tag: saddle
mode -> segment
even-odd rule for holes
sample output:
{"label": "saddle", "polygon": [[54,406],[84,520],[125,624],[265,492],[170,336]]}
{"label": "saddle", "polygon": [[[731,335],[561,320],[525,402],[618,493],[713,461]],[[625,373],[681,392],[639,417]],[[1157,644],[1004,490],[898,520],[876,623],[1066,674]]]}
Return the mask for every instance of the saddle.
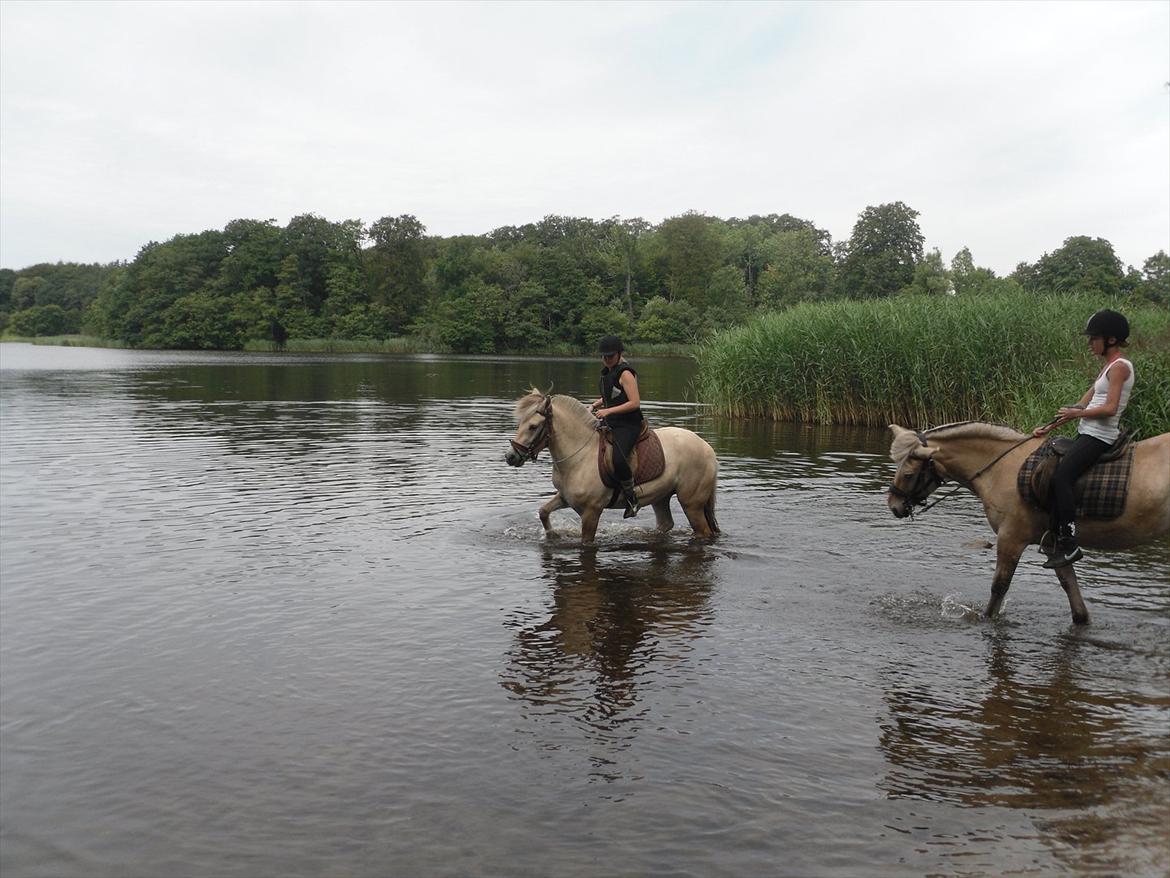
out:
{"label": "saddle", "polygon": [[[631,455],[630,468],[633,474],[635,486],[662,476],[665,468],[665,460],[661,442],[656,431],[649,428],[648,422],[643,421],[642,429]],[[598,470],[603,483],[608,487],[616,490],[620,489],[620,485],[613,475],[612,462],[613,451],[612,434],[608,429],[599,430],[598,451]]]}
{"label": "saddle", "polygon": [[[1124,512],[1133,459],[1134,444],[1127,433],[1122,433],[1112,446],[1074,483],[1077,518],[1111,519],[1118,517]],[[1067,437],[1052,437],[1026,459],[1019,470],[1017,485],[1022,499],[1050,512],[1050,495],[1051,479],[1060,458],[1072,446],[1073,440]]]}

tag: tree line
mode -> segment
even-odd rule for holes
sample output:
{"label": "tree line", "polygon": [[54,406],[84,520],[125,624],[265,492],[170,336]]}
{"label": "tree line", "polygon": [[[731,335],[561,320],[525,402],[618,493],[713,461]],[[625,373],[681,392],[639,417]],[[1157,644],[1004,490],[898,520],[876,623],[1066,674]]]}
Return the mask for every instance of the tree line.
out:
{"label": "tree line", "polygon": [[1035,294],[1091,291],[1106,297],[1135,296],[1170,305],[1170,257],[1162,250],[1146,259],[1140,270],[1122,265],[1108,240],[1079,236],[1004,277],[977,265],[966,247],[946,261],[937,249],[926,252],[917,212],[901,201],[864,208],[846,241],[835,242],[811,221],[786,214],[723,219],[691,211],[654,225],[641,219],[548,216],[536,223],[502,227],[483,235],[432,237],[414,215],[387,216],[367,226],[357,219],[335,222],[308,213],[281,227],[273,220],[236,219],[222,228],[145,244],[132,261],[107,264],[45,263],[16,271],[0,268],[0,330],[11,336],[42,336],[83,332],[139,348],[238,349],[251,340],[327,339],[380,340],[410,336],[427,348],[466,353],[585,350],[601,335],[612,333],[644,343],[688,343],[743,322],[756,313],[779,310],[804,301],[881,298],[899,295],[983,295],[1015,290]]}

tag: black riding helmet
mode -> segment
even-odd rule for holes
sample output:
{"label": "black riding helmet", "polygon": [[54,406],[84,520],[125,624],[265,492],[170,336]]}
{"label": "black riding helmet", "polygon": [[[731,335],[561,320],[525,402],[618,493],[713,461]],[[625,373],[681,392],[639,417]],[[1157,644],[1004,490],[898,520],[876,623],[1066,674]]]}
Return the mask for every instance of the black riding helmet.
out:
{"label": "black riding helmet", "polygon": [[600,340],[598,346],[598,351],[604,356],[608,356],[617,353],[622,353],[624,349],[621,339],[614,335],[607,335]]}
{"label": "black riding helmet", "polygon": [[1118,345],[1125,345],[1130,331],[1128,320],[1119,312],[1109,309],[1103,309],[1096,312],[1089,318],[1083,334],[1091,337],[1098,336],[1104,339],[1108,348],[1110,338],[1115,338]]}

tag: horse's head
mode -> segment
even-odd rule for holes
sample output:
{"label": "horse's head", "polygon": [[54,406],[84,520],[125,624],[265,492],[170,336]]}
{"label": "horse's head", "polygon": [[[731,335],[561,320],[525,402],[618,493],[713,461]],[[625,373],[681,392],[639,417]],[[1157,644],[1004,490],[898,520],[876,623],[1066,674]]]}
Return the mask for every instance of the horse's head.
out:
{"label": "horse's head", "polygon": [[552,397],[534,389],[529,394],[517,402],[516,409],[517,428],[514,438],[510,440],[511,450],[505,454],[505,461],[509,466],[520,467],[527,461],[535,461],[539,452],[548,446],[552,438],[553,420]]}
{"label": "horse's head", "polygon": [[891,424],[890,429],[894,436],[890,451],[891,457],[898,465],[894,478],[888,488],[887,505],[897,518],[904,518],[912,515],[914,507],[923,504],[929,495],[944,483],[945,479],[939,472],[933,459],[937,447],[931,446],[922,433]]}

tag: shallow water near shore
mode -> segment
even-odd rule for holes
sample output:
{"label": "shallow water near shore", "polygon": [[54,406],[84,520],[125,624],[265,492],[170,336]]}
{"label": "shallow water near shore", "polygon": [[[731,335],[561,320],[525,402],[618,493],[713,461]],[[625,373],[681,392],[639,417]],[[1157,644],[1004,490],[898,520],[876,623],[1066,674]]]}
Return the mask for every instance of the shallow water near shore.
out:
{"label": "shallow water near shore", "polygon": [[1077,566],[1093,624],[1075,628],[1056,578],[1026,554],[999,621],[982,620],[994,562],[991,534],[973,496],[959,495],[912,522],[892,519],[883,498],[892,469],[885,432],[718,420],[693,401],[689,360],[634,360],[652,422],[696,429],[720,457],[719,539],[693,542],[676,503],[674,534],[657,537],[649,509],[630,521],[606,512],[595,548],[581,549],[574,513],[554,513],[560,537],[545,540],[535,510],[552,493],[547,458],[517,470],[505,466],[513,401],[533,385],[592,399],[599,365],[590,360],[139,352],[1,344],[0,369],[0,870],[5,876],[504,875],[1166,875],[1170,855],[1170,545],[1098,555]]}

